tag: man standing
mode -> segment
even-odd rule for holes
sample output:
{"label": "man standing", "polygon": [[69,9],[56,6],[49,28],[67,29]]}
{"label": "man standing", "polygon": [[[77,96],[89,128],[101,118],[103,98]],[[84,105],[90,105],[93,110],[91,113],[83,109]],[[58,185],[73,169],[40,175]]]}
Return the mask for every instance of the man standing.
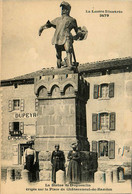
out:
{"label": "man standing", "polygon": [[59,170],[65,171],[65,159],[64,152],[60,150],[59,149],[59,144],[56,144],[55,147],[55,149],[52,153],[51,159],[52,169],[52,180],[55,184],[56,182],[56,172]]}
{"label": "man standing", "polygon": [[55,45],[56,51],[57,63],[57,67],[59,68],[61,67],[62,57],[62,51],[66,51],[67,59],[67,66],[72,66],[72,62],[73,44],[73,37],[71,33],[71,30],[74,29],[76,33],[75,39],[77,40],[79,38],[77,22],[76,23],[76,19],[72,18],[69,14],[70,14],[71,6],[70,4],[64,1],[60,4],[61,9],[62,7],[61,15],[63,16],[59,17],[58,17],[51,21],[48,20],[48,21],[45,25],[40,28],[39,32],[39,36],[41,36],[42,31],[45,29],[52,27],[56,29],[54,35],[53,39],[52,40],[52,44]]}

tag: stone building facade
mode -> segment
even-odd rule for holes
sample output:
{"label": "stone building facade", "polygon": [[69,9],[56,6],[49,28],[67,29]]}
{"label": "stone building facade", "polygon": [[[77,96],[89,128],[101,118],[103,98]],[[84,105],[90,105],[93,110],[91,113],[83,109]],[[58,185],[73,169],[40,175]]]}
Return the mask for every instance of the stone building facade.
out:
{"label": "stone building facade", "polygon": [[1,151],[2,159],[4,160],[2,164],[5,165],[12,165],[23,164],[23,153],[24,151],[27,147],[26,142],[31,139],[35,139],[34,138],[36,134],[36,127],[37,109],[37,105],[36,98],[34,92],[34,88],[33,84],[27,83],[22,84],[22,81],[21,84],[16,83],[12,85],[2,87],[2,129],[3,129],[1,133],[2,135],[2,142]]}
{"label": "stone building facade", "polygon": [[[98,170],[106,170],[110,168],[123,168],[126,177],[130,177],[130,157],[131,129],[132,107],[132,58],[126,58],[122,59],[118,59],[93,63],[87,63],[78,66],[78,72],[89,84],[89,90],[84,91],[85,95],[89,98],[85,108],[86,108],[86,120],[83,114],[81,114],[80,122],[84,121],[84,128],[88,128],[84,135],[90,144],[90,151],[98,153]],[[1,148],[2,154],[2,169],[6,169],[10,167],[22,168],[23,164],[23,152],[28,146],[26,142],[29,140],[34,140],[39,134],[37,133],[45,133],[44,128],[43,131],[41,125],[45,125],[48,120],[48,115],[53,113],[52,105],[48,106],[48,114],[38,120],[39,128],[37,125],[38,113],[38,107],[37,90],[34,86],[37,80],[35,79],[41,79],[40,76],[54,77],[60,75],[67,76],[70,72],[69,70],[61,69],[43,69],[43,70],[11,79],[1,81],[2,97],[2,144]],[[67,135],[67,134],[74,135],[74,130],[73,129],[75,124],[71,113],[69,120],[65,121],[65,125],[69,122],[69,128],[65,130],[65,134],[61,134],[61,127],[59,131],[60,135]],[[68,101],[66,111],[62,110],[62,106],[56,104],[56,108],[59,107],[61,112],[63,111],[69,115],[68,111],[73,112],[74,103],[72,99]],[[51,126],[46,134],[53,135],[55,128]],[[52,122],[58,122],[57,127],[62,120],[57,117],[58,121],[52,118]],[[41,99],[41,92],[45,93],[50,99],[50,90],[48,95],[44,89],[39,93]],[[58,95],[58,86],[53,92],[54,92],[53,96]],[[72,88],[67,90],[67,95],[71,96]],[[45,106],[41,100],[39,106]],[[50,144],[50,150],[54,149],[53,145]],[[77,118],[77,120],[79,129],[79,121]],[[80,105],[82,111],[82,106],[80,103]],[[62,143],[62,150],[64,148]],[[80,110],[78,107],[78,113]]]}
{"label": "stone building facade", "polygon": [[130,149],[131,141],[131,132],[132,128],[131,124],[132,112],[132,74],[128,72],[123,73],[106,75],[97,77],[90,77],[85,79],[90,81],[90,98],[87,104],[87,123],[89,124],[88,131],[88,135],[91,147],[91,151],[98,151],[98,165],[99,163],[98,169],[103,170],[111,169],[120,166],[124,168],[125,177],[132,173],[130,173],[130,163],[131,153]]}

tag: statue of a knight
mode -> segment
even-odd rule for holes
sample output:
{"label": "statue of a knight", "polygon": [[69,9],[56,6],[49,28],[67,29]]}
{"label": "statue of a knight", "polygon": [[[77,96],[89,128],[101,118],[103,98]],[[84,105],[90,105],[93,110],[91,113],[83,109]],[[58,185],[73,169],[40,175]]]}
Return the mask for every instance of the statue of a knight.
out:
{"label": "statue of a knight", "polygon": [[[83,28],[77,26],[77,22],[76,19],[75,19],[68,14],[70,14],[71,6],[68,2],[63,1],[60,5],[61,9],[62,7],[61,13],[61,17],[58,17],[51,21],[48,20],[46,24],[41,27],[39,31],[39,36],[41,36],[42,31],[45,29],[50,28],[52,27],[56,29],[52,40],[52,44],[55,45],[56,51],[57,62],[57,66],[59,69],[62,65],[63,64],[62,59],[62,51],[66,51],[66,66],[70,66],[71,67],[73,65],[72,60],[72,54],[74,58],[74,62],[76,62],[73,46],[73,41],[76,40],[82,40],[86,39],[87,35],[87,30],[85,27],[81,27]],[[74,36],[72,36],[71,32],[74,28],[76,35]]]}

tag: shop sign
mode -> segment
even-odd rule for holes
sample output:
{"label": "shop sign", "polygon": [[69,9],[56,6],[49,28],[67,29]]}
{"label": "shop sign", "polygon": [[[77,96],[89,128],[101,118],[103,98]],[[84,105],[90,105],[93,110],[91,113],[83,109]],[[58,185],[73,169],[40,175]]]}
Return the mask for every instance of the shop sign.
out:
{"label": "shop sign", "polygon": [[15,113],[14,116],[15,119],[28,118],[34,118],[38,116],[36,112],[32,113]]}

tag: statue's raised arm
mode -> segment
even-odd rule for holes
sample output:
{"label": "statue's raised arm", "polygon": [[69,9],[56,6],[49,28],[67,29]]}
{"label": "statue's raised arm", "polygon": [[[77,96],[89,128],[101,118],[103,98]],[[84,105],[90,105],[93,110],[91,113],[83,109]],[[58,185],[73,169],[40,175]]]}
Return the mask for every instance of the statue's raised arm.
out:
{"label": "statue's raised arm", "polygon": [[40,27],[39,32],[39,36],[41,36],[41,34],[45,28],[46,29],[53,27],[56,28],[56,26],[54,25],[48,20],[46,24]]}
{"label": "statue's raised arm", "polygon": [[[51,21],[48,20],[46,24],[42,26],[41,27],[39,31],[39,36],[41,36],[42,31],[45,29],[51,28],[52,27],[56,29],[52,40],[52,44],[55,45],[56,51],[57,62],[57,66],[59,69],[62,65],[63,64],[62,59],[62,51],[66,51],[66,66],[70,66],[71,67],[73,65],[72,60],[72,54],[74,58],[74,62],[76,63],[76,61],[73,46],[73,41],[76,40],[82,40],[86,38],[87,30],[85,29],[83,33],[82,29],[77,26],[77,22],[76,19],[75,19],[68,14],[70,14],[71,6],[70,4],[64,1],[60,4],[61,10],[61,17],[58,17]],[[74,28],[76,35],[74,36],[72,36],[71,32]]]}

